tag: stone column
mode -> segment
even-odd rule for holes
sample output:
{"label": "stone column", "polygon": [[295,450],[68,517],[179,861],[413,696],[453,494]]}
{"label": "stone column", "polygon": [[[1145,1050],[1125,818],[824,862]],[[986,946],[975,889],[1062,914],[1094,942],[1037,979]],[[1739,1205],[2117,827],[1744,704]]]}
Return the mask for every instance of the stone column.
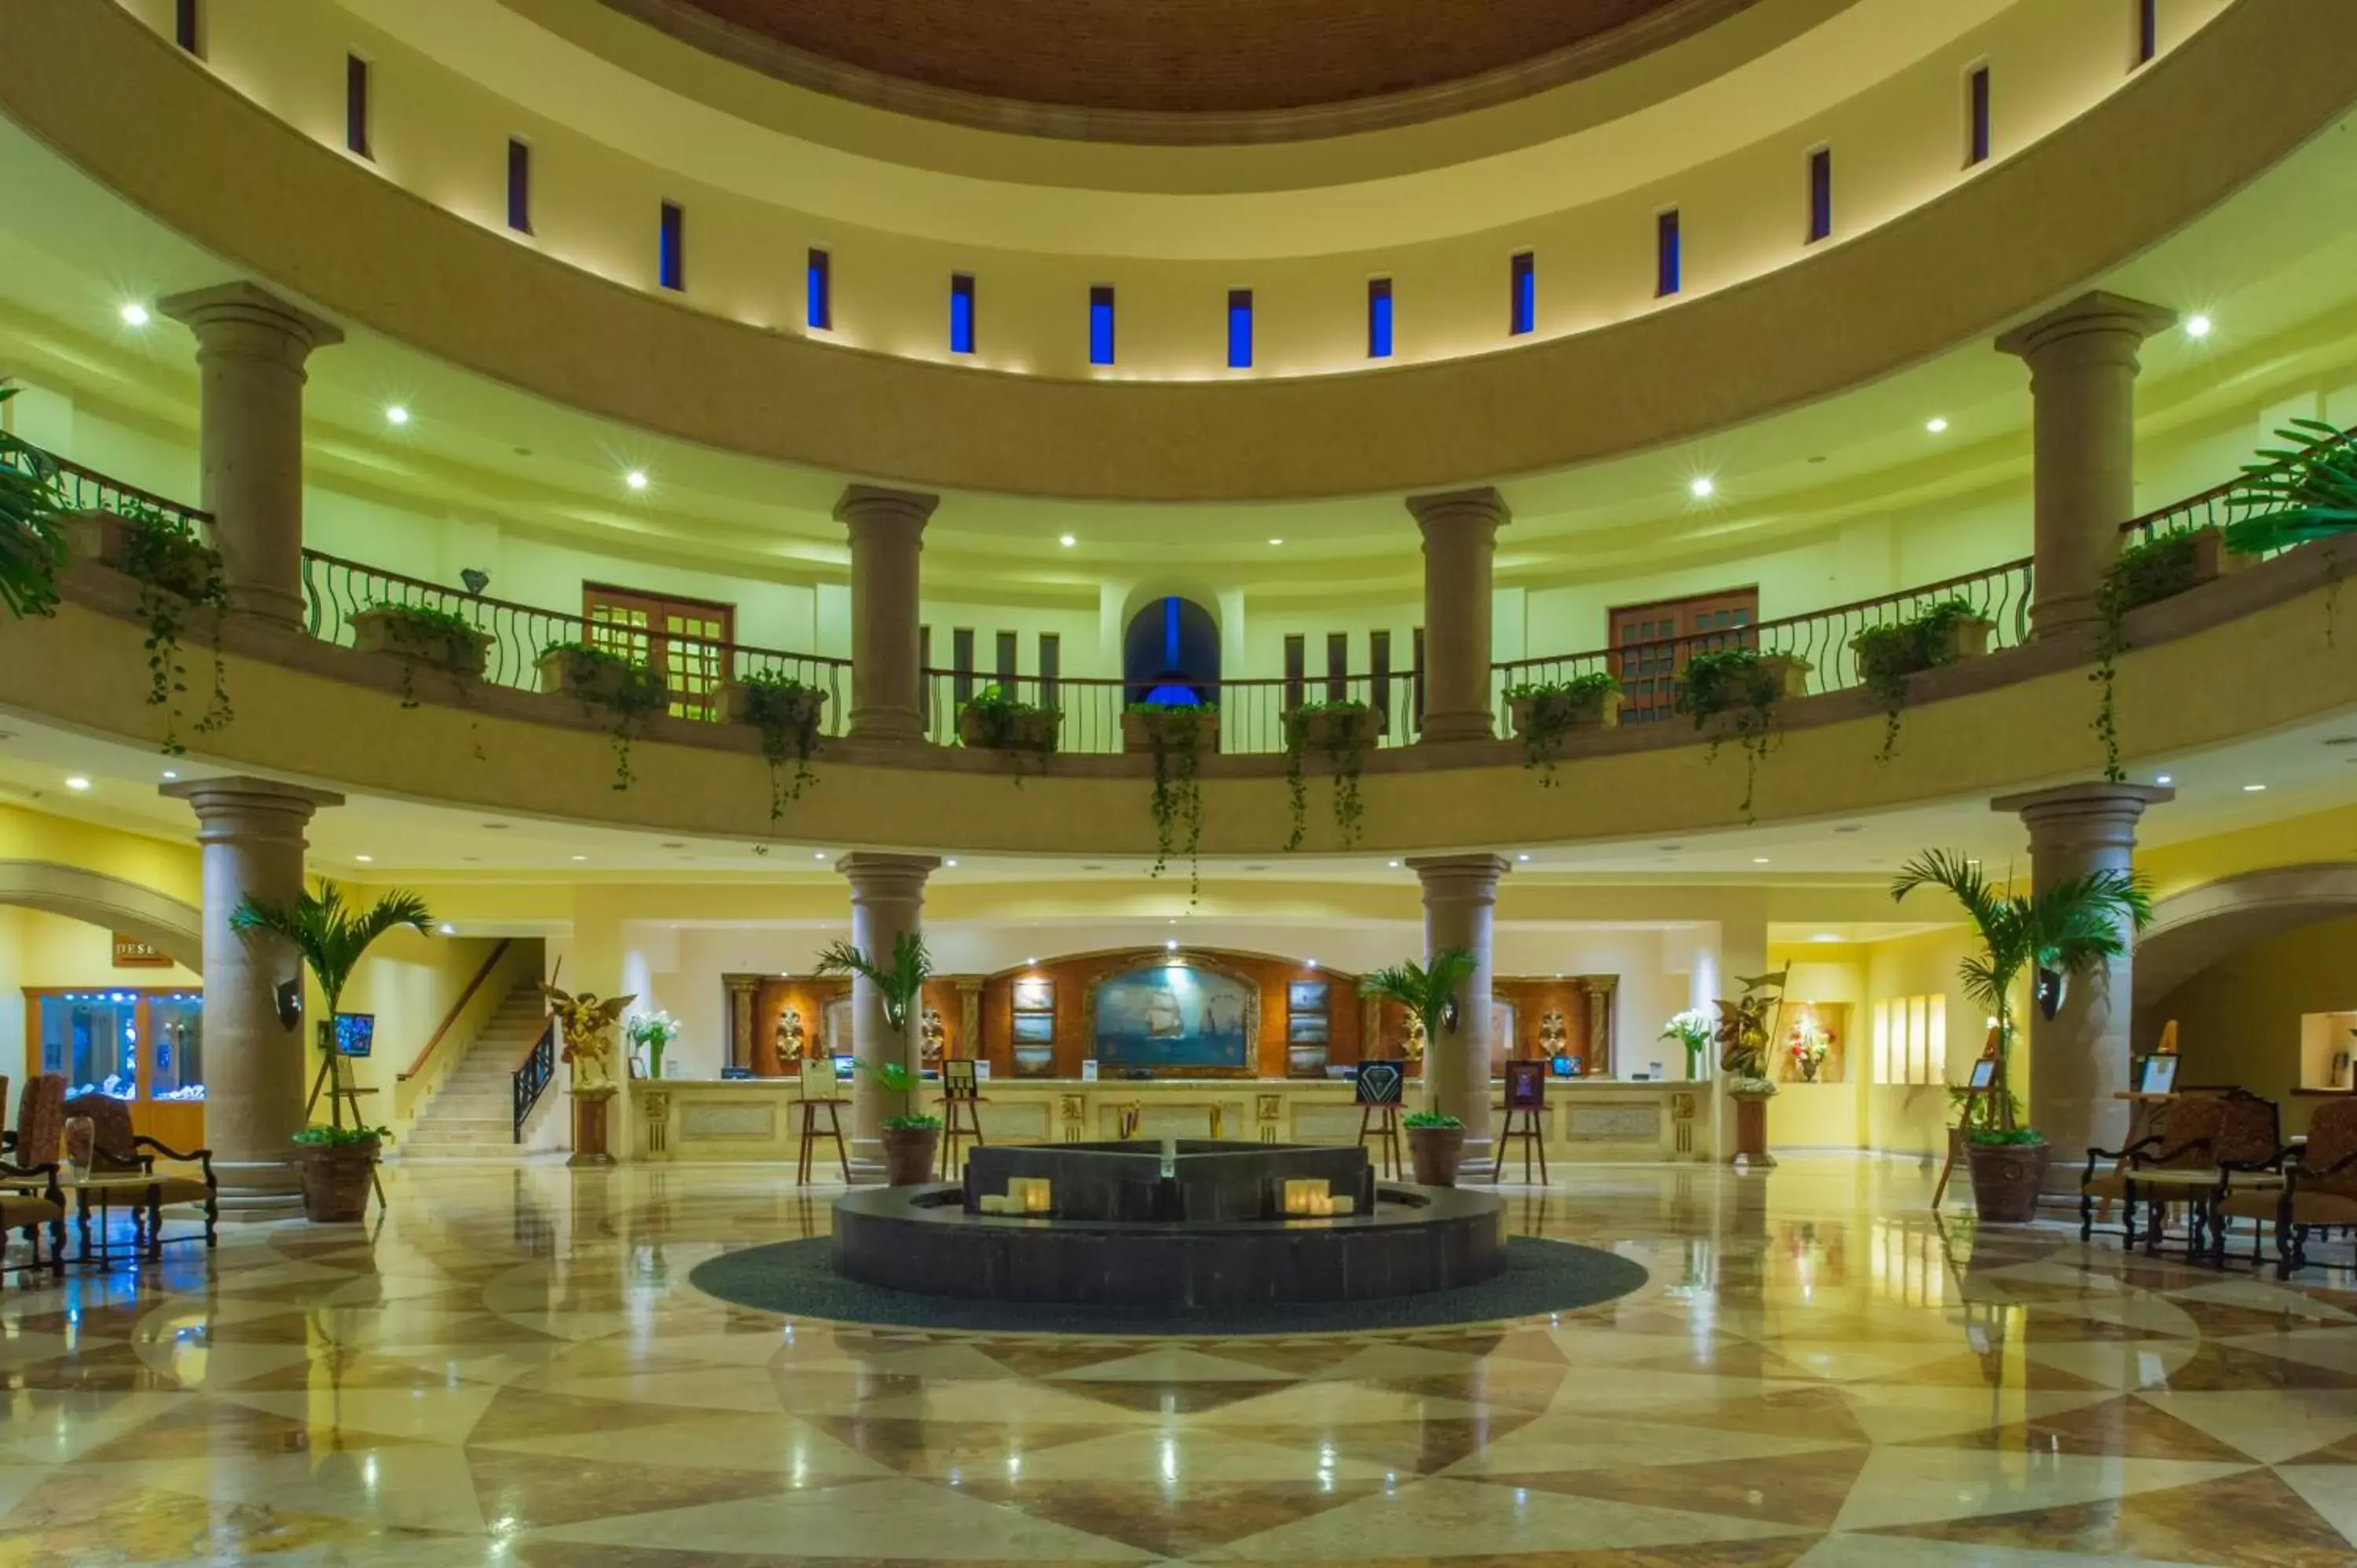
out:
{"label": "stone column", "polygon": [[1491,1117],[1491,1080],[1493,912],[1499,878],[1509,869],[1507,861],[1492,854],[1409,859],[1422,885],[1427,956],[1450,948],[1465,948],[1474,955],[1475,968],[1458,996],[1458,1026],[1427,1042],[1423,1078],[1426,1108],[1460,1118],[1466,1128],[1465,1164],[1468,1174],[1489,1172],[1494,1155]]}
{"label": "stone column", "polygon": [[755,1061],[759,989],[762,976],[757,974],[726,973],[722,976],[729,1003],[729,1021],[726,1066],[750,1069]]}
{"label": "stone column", "polygon": [[925,738],[920,703],[920,619],[921,536],[939,499],[936,495],[852,484],[837,502],[834,516],[847,526],[851,554],[853,696],[846,734],[853,738],[916,742]]}
{"label": "stone column", "polygon": [[968,1059],[984,1060],[987,1055],[983,1039],[982,1009],[984,981],[979,977],[962,977],[956,983],[961,1001],[961,1019],[960,1035],[963,1045],[960,1054]]}
{"label": "stone column", "polygon": [[[2129,1103],[2114,1097],[2129,1088],[2133,987],[2133,935],[2123,929],[2131,950],[2094,976],[2069,981],[2055,1018],[2047,1021],[2033,1002],[2026,1002],[2029,1121],[2043,1133],[2051,1150],[2048,1193],[2074,1195],[2088,1147],[2121,1148],[2129,1122]],[[2030,836],[2033,892],[2102,871],[2131,871],[2136,822],[2147,807],[2174,799],[2171,789],[2093,782],[2002,797],[1991,801],[1994,811],[2019,814]]]}
{"label": "stone column", "polygon": [[[852,985],[853,1051],[859,1066],[854,1079],[854,1129],[850,1159],[854,1180],[877,1180],[882,1172],[881,1119],[906,1110],[898,1098],[883,1092],[874,1078],[874,1070],[890,1062],[918,1069],[922,999],[912,999],[902,1028],[894,1030],[888,1020],[880,993],[864,978],[855,977]],[[927,875],[941,865],[937,858],[860,852],[845,855],[836,865],[851,884],[853,907],[851,943],[880,966],[889,966],[897,938],[903,932],[920,933],[923,890]]]}
{"label": "stone column", "polygon": [[233,608],[243,613],[298,626],[305,617],[301,579],[304,386],[308,354],[343,340],[338,328],[253,285],[242,282],[172,295],[158,302],[158,310],[191,328],[199,342],[201,503],[214,517],[214,536]]}
{"label": "stone column", "polygon": [[1432,742],[1491,738],[1494,733],[1491,698],[1492,570],[1496,530],[1511,520],[1504,501],[1493,488],[1408,497],[1406,503],[1423,535],[1425,607],[1425,710],[1421,740]]}
{"label": "stone column", "polygon": [[281,983],[306,981],[300,959],[280,938],[232,931],[231,916],[247,896],[266,903],[292,904],[304,890],[305,825],[318,807],[341,805],[342,796],[257,778],[233,776],[164,785],[161,793],[188,800],[199,821],[202,886],[206,1144],[211,1149],[224,1209],[268,1217],[293,1212],[300,1206],[291,1136],[304,1125],[307,1080],[317,1061],[307,1047],[313,1021],[282,1022],[276,1001]]}
{"label": "stone column", "polygon": [[2119,527],[2134,515],[2134,392],[2140,341],[2175,323],[2174,311],[2101,291],[2085,295],[1996,338],[1997,349],[2024,359],[2030,367],[2034,424],[2034,595],[2030,612],[2035,635],[2048,636],[2100,621],[2094,596],[2120,544]]}

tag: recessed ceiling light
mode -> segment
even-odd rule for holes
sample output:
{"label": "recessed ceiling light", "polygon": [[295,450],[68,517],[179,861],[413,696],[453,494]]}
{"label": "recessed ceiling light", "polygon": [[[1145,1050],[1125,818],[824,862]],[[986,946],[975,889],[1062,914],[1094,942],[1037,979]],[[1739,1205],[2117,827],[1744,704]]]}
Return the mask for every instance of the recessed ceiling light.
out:
{"label": "recessed ceiling light", "polygon": [[1751,864],[1763,865],[1770,863],[1770,857],[1762,856],[1754,856]]}
{"label": "recessed ceiling light", "polygon": [[438,928],[440,934],[447,936],[453,936],[457,934],[457,928],[453,923],[445,922]]}
{"label": "recessed ceiling light", "polygon": [[2165,786],[2172,784],[2172,776],[2166,774],[2157,775],[2157,783]]}
{"label": "recessed ceiling light", "polygon": [[1267,542],[1270,546],[1281,546],[1285,542],[1283,538],[1279,537],[1271,537]]}
{"label": "recessed ceiling light", "polygon": [[645,472],[634,469],[625,474],[625,485],[633,491],[642,491],[648,487],[649,479]]}
{"label": "recessed ceiling light", "polygon": [[161,777],[164,780],[170,781],[177,780],[179,777],[178,771],[172,769],[166,769],[162,771]]}
{"label": "recessed ceiling light", "polygon": [[1926,422],[1925,429],[1931,434],[1937,435],[1944,433],[1949,427],[1949,423],[1944,417],[1935,416]]}
{"label": "recessed ceiling light", "polygon": [[64,779],[65,787],[73,791],[85,791],[91,788],[91,781],[88,778],[81,776],[70,776]]}
{"label": "recessed ceiling light", "polygon": [[1698,476],[1690,481],[1688,488],[1691,495],[1697,499],[1706,499],[1715,494],[1715,480],[1709,476]]}
{"label": "recessed ceiling light", "polygon": [[373,860],[372,854],[360,854],[353,856],[356,862],[362,864],[371,864]]}
{"label": "recessed ceiling light", "polygon": [[145,305],[135,302],[124,303],[119,309],[119,317],[124,325],[134,328],[141,328],[148,325],[151,319],[150,312]]}
{"label": "recessed ceiling light", "polygon": [[410,422],[410,411],[403,404],[392,404],[385,409],[385,417],[388,423],[397,426],[404,425]]}
{"label": "recessed ceiling light", "polygon": [[817,852],[813,852],[813,859],[822,862],[828,858],[826,852],[821,851]]}
{"label": "recessed ceiling light", "polygon": [[2185,330],[2188,336],[2197,339],[2205,338],[2211,333],[2213,323],[2208,314],[2196,314],[2185,322]]}
{"label": "recessed ceiling light", "polygon": [[1036,956],[1028,956],[1025,961],[1028,966],[1036,966],[1039,961]]}
{"label": "recessed ceiling light", "polygon": [[952,868],[955,868],[959,863],[955,858],[949,858],[944,861],[945,867]]}
{"label": "recessed ceiling light", "polygon": [[1528,853],[1519,853],[1516,857],[1518,862],[1527,862],[1532,858]]}
{"label": "recessed ceiling light", "polygon": [[1078,544],[1076,536],[1067,533],[1060,536],[1059,542],[1062,547],[1070,548]]}
{"label": "recessed ceiling light", "polygon": [[585,854],[577,854],[571,856],[572,861],[578,863],[586,862],[588,857]]}
{"label": "recessed ceiling light", "polygon": [[1175,951],[1178,946],[1177,939],[1168,939],[1166,942],[1166,950]]}
{"label": "recessed ceiling light", "polygon": [[1832,831],[1837,834],[1854,834],[1862,831],[1862,824],[1852,823],[1835,826]]}
{"label": "recessed ceiling light", "polygon": [[1838,933],[1829,932],[1821,932],[1813,935],[1811,940],[1817,943],[1831,943],[1839,942],[1842,939]]}
{"label": "recessed ceiling light", "polygon": [[2264,783],[2253,783],[2243,786],[2244,791],[2253,793],[2265,791],[2268,787]]}
{"label": "recessed ceiling light", "polygon": [[1396,859],[1387,861],[1387,865],[1391,868],[1399,868],[1402,863]]}

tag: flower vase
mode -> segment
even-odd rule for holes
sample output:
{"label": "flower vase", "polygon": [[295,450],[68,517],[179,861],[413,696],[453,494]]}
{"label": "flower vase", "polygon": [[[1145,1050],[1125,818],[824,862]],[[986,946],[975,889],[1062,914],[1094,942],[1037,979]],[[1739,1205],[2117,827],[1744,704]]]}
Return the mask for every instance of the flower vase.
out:
{"label": "flower vase", "polygon": [[663,1076],[662,1066],[665,1047],[663,1043],[651,1041],[648,1046],[649,1079],[660,1080]]}
{"label": "flower vase", "polygon": [[1817,1082],[1820,1067],[1819,1061],[1813,1058],[1803,1058],[1799,1063],[1804,1082],[1813,1084]]}
{"label": "flower vase", "polygon": [[64,1120],[62,1132],[65,1175],[70,1181],[79,1182],[91,1169],[94,1146],[95,1131],[93,1120],[87,1116],[74,1116]]}

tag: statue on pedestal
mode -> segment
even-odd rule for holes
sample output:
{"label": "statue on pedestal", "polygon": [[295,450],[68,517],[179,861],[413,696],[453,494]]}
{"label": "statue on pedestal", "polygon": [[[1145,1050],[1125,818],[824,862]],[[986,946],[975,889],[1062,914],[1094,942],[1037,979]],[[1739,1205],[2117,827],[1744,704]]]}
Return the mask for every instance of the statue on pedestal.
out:
{"label": "statue on pedestal", "polygon": [[944,1054],[946,1031],[942,1014],[937,1009],[929,1007],[922,1010],[920,1025],[920,1067],[938,1067]]}
{"label": "statue on pedestal", "polygon": [[1417,1013],[1411,1009],[1406,1015],[1405,1028],[1402,1049],[1404,1059],[1410,1062],[1421,1062],[1426,1055],[1427,1041],[1425,1025]]}
{"label": "statue on pedestal", "polygon": [[780,1013],[775,1025],[775,1040],[777,1054],[781,1063],[798,1060],[805,1055],[808,1046],[804,1023],[799,1009],[786,1006]]}
{"label": "statue on pedestal", "polygon": [[570,1068],[570,1084],[574,1094],[610,1092],[616,1087],[610,1063],[613,1047],[608,1036],[636,995],[601,1000],[587,991],[576,995],[544,983],[540,987],[549,1002],[562,1036],[563,1047],[560,1059]]}

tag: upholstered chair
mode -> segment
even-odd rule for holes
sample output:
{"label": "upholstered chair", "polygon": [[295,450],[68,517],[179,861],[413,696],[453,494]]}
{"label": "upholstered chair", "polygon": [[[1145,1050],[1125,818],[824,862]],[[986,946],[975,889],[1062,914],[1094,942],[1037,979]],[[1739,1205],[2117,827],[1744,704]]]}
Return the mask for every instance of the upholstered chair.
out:
{"label": "upholstered chair", "polygon": [[[206,1245],[217,1245],[218,1198],[217,1185],[207,1147],[185,1153],[171,1149],[152,1137],[134,1134],[128,1104],[107,1095],[94,1092],[75,1097],[64,1106],[67,1117],[87,1116],[93,1124],[91,1171],[99,1175],[141,1175],[153,1179],[145,1185],[93,1187],[88,1190],[89,1206],[99,1210],[102,1225],[111,1205],[128,1206],[151,1257],[161,1244],[162,1210],[171,1207],[199,1206],[203,1211]],[[168,1170],[160,1174],[155,1169],[157,1156],[185,1165],[195,1165],[201,1175]]]}
{"label": "upholstered chair", "polygon": [[2327,1099],[2314,1113],[2307,1144],[2298,1159],[2287,1162],[2278,1213],[2278,1278],[2286,1278],[2308,1262],[2304,1245],[2310,1232],[2322,1228],[2357,1228],[2357,1097]]}

